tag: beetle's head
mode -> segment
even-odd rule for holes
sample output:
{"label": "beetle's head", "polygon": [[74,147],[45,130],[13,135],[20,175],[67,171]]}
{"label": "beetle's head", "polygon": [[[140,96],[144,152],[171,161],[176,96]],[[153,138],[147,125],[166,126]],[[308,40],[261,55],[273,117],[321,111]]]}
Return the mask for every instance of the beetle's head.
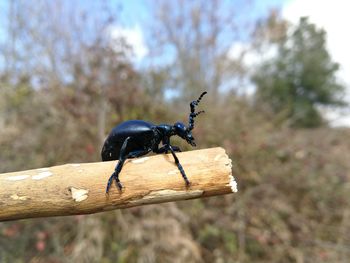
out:
{"label": "beetle's head", "polygon": [[180,122],[178,122],[174,124],[175,134],[179,136],[183,139],[187,141],[190,145],[195,146],[196,146],[194,139],[194,138],[191,131],[182,123]]}
{"label": "beetle's head", "polygon": [[203,97],[208,92],[203,92],[199,97],[197,100],[191,102],[190,104],[189,125],[187,126],[181,122],[176,122],[171,130],[172,135],[177,135],[187,141],[190,145],[195,146],[196,146],[196,144],[193,136],[191,131],[194,127],[194,119],[199,115],[205,111],[201,111],[195,112],[195,108],[199,103]]}

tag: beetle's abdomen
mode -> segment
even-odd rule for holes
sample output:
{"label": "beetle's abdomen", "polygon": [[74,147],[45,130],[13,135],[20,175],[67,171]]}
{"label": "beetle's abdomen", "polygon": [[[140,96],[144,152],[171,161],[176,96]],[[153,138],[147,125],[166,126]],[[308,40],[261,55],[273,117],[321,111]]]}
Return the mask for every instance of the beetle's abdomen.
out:
{"label": "beetle's abdomen", "polygon": [[155,136],[154,125],[148,122],[140,120],[131,120],[122,123],[113,128],[111,132],[107,138],[104,144],[102,149],[101,156],[103,161],[115,160],[119,159],[120,150],[126,138],[130,136],[126,149],[126,153],[134,151],[147,149],[152,147],[155,142]]}

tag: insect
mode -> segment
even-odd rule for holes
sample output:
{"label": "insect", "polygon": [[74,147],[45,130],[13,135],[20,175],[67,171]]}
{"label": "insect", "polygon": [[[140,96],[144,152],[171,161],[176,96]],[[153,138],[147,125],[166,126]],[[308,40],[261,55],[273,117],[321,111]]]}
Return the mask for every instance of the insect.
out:
{"label": "insect", "polygon": [[[108,193],[113,179],[115,180],[117,186],[120,191],[123,187],[119,179],[119,175],[126,159],[139,157],[147,154],[152,151],[158,154],[171,152],[177,166],[187,186],[191,185],[179,160],[175,153],[181,151],[179,147],[171,145],[170,141],[170,137],[176,135],[187,141],[191,146],[196,146],[192,131],[194,127],[194,119],[200,114],[205,112],[203,111],[195,112],[195,108],[207,92],[203,92],[198,99],[190,103],[190,110],[188,126],[181,122],[177,122],[173,125],[163,124],[157,125],[141,120],[128,120],[114,127],[105,141],[101,153],[102,161],[119,160],[112,175],[109,178],[106,189],[106,193]],[[158,147],[162,141],[162,147]]]}

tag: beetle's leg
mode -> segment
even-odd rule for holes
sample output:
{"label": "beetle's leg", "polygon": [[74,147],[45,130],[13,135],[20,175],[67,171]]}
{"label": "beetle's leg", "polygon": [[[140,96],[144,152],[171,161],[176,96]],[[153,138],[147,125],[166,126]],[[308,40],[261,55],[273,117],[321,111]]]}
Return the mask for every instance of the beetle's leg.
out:
{"label": "beetle's leg", "polygon": [[[162,142],[163,146],[155,151],[154,152],[158,154],[165,153],[167,154],[169,150],[170,141],[169,137],[164,137],[166,138],[163,138]],[[172,147],[175,153],[176,152],[181,152],[180,148],[176,146],[172,146]]]}
{"label": "beetle's leg", "polygon": [[152,150],[140,150],[138,151],[134,151],[129,153],[126,157],[127,159],[130,158],[136,158],[147,154]]}
{"label": "beetle's leg", "polygon": [[179,147],[175,146],[170,146],[173,148],[174,152],[181,152],[181,149]]}
{"label": "beetle's leg", "polygon": [[110,186],[113,180],[113,177],[116,181],[116,183],[120,191],[122,189],[122,185],[120,182],[119,178],[119,174],[121,170],[126,159],[126,156],[125,151],[127,146],[128,140],[129,142],[130,137],[127,137],[123,143],[123,144],[120,151],[120,156],[114,172],[110,177],[108,181],[106,189],[106,193],[110,192],[109,191]]}
{"label": "beetle's leg", "polygon": [[119,179],[119,174],[123,165],[125,161],[125,159],[120,159],[122,160],[118,160],[118,163],[115,169],[115,171],[110,177],[108,181],[106,189],[106,192],[108,195],[109,189],[113,180],[114,178],[116,181],[117,187],[121,190],[123,186],[122,185]]}
{"label": "beetle's leg", "polygon": [[123,159],[120,158],[114,172],[113,173],[110,177],[108,181],[106,189],[106,193],[110,192],[109,191],[109,189],[114,178],[116,181],[117,187],[121,190],[123,186],[122,185],[120,182],[119,178],[119,174],[125,161],[124,157]]}
{"label": "beetle's leg", "polygon": [[168,146],[166,145],[164,146],[163,146],[160,148],[153,151],[158,154],[166,153],[167,150],[168,152]]}
{"label": "beetle's leg", "polygon": [[182,176],[186,183],[186,186],[189,186],[190,184],[190,183],[186,175],[184,170],[177,157],[173,148],[174,147],[169,144],[168,147],[172,154],[174,158],[176,164]]}
{"label": "beetle's leg", "polygon": [[164,153],[168,154],[170,142],[170,138],[168,137],[164,137],[162,141],[163,145],[161,148],[161,152]]}
{"label": "beetle's leg", "polygon": [[[113,178],[115,178],[117,186],[121,190],[123,186],[122,185],[120,182],[119,178],[119,174],[126,159],[132,158],[136,158],[145,155],[151,151],[149,150],[142,150],[138,151],[134,151],[127,154],[126,157],[124,154],[123,158],[121,157],[115,169],[115,171],[109,179],[107,186],[106,193],[108,193],[110,186],[112,182]],[[124,147],[124,143],[125,143],[124,141],[123,145]],[[125,149],[124,150],[125,152]]]}
{"label": "beetle's leg", "polygon": [[[154,150],[155,153],[160,154],[164,153],[168,153],[169,149],[168,145],[164,145],[166,146],[162,146],[161,148]],[[181,149],[180,148],[176,146],[172,146],[172,147],[175,153],[176,152],[181,152]]]}

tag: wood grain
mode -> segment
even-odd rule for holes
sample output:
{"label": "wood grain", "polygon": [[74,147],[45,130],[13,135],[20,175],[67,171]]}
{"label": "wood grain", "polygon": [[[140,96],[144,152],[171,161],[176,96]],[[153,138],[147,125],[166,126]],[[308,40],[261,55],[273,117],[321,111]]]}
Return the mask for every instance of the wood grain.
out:
{"label": "wood grain", "polygon": [[29,218],[53,216],[61,216],[93,213],[116,209],[149,204],[190,199],[231,193],[237,191],[236,183],[232,175],[232,168],[231,161],[226,154],[224,148],[212,148],[179,153],[178,157],[191,183],[190,187],[186,187],[183,179],[175,164],[171,154],[165,154],[126,160],[120,176],[121,181],[124,187],[120,193],[114,182],[108,195],[104,194],[107,181],[114,169],[117,161],[90,163],[68,164],[57,166],[24,171],[0,174],[0,221]]}

